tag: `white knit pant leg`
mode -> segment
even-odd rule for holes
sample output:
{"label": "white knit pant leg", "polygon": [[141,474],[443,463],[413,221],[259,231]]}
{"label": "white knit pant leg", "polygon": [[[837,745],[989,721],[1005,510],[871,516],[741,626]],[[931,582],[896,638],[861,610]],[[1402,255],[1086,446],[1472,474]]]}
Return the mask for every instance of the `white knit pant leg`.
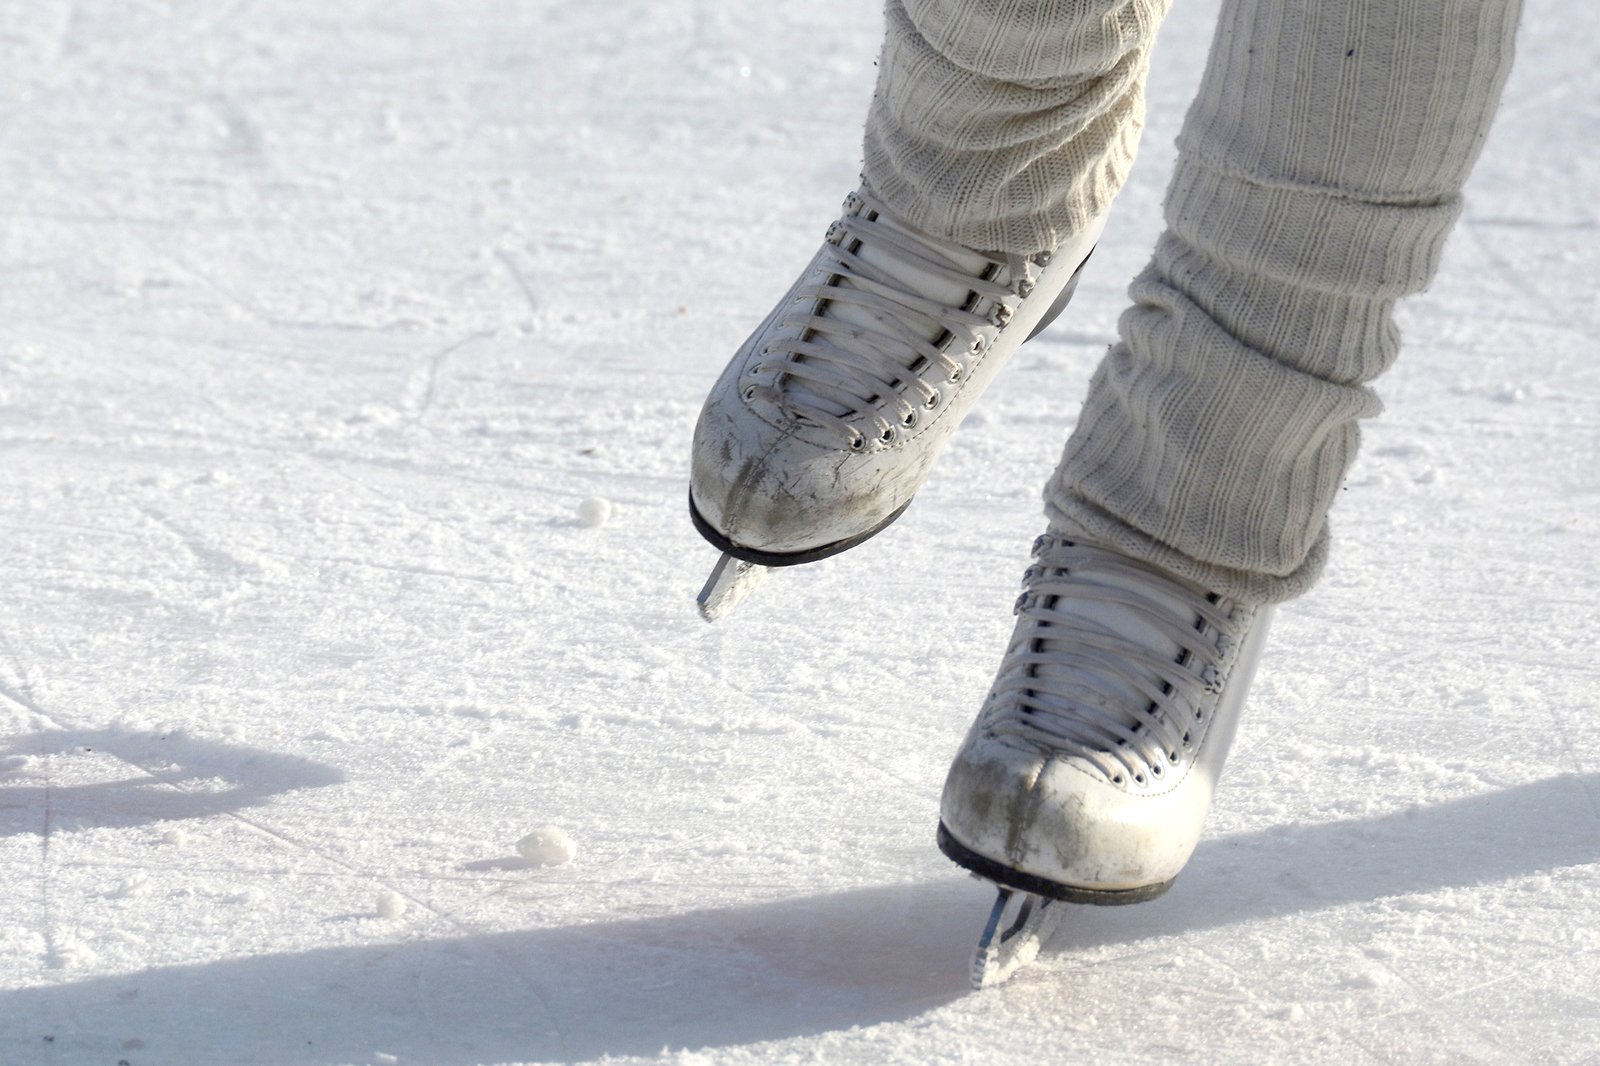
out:
{"label": "white knit pant leg", "polygon": [[865,183],[898,214],[925,230],[983,250],[1028,254],[1053,248],[1107,209],[1131,166],[1143,124],[1143,89],[1150,49],[1171,0],[886,0],[887,34],[865,137]]}
{"label": "white knit pant leg", "polygon": [[1167,227],[1149,265],[1130,287],[1133,304],[1120,321],[1121,340],[1103,361],[1045,499],[1053,528],[1117,547],[1235,598],[1258,602],[1292,598],[1313,584],[1327,555],[1326,515],[1358,446],[1357,421],[1381,407],[1366,384],[1392,363],[1399,345],[1391,313],[1398,298],[1421,290],[1435,273],[1444,241],[1459,212],[1460,189],[1481,148],[1511,62],[1519,0],[1226,0],[1203,82],[1179,140],[1180,158],[1165,207]]}

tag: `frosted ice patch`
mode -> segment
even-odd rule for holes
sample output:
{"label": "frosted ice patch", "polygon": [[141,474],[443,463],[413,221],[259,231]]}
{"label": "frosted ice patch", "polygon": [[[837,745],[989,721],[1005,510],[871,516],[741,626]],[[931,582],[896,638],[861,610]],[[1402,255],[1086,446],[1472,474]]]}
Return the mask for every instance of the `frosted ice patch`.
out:
{"label": "frosted ice patch", "polygon": [[559,866],[570,862],[575,854],[575,846],[564,830],[559,827],[550,825],[535,830],[519,840],[516,846],[518,854],[530,862],[540,866]]}
{"label": "frosted ice patch", "polygon": [[589,497],[580,502],[577,509],[578,518],[583,525],[593,528],[601,527],[609,521],[613,513],[613,506],[610,501],[600,497]]}

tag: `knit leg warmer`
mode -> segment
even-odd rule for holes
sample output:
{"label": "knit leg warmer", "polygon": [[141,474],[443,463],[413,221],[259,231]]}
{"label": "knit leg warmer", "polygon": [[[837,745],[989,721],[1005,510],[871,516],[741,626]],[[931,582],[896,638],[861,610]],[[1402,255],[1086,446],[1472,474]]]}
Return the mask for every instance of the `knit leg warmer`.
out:
{"label": "knit leg warmer", "polygon": [[920,228],[977,249],[1023,254],[1052,249],[1106,211],[1131,166],[1143,124],[1143,87],[1151,45],[1171,0],[887,0],[887,35],[879,66],[879,78],[865,133],[865,182],[891,209]]}
{"label": "knit leg warmer", "polygon": [[1052,527],[1139,556],[1235,599],[1261,603],[1294,597],[1314,583],[1327,556],[1327,513],[1358,447],[1358,421],[1381,409],[1367,383],[1392,364],[1400,344],[1392,313],[1397,299],[1423,289],[1437,269],[1442,246],[1459,212],[1460,190],[1481,148],[1511,63],[1519,0],[1226,0],[1201,87],[1179,140],[1180,158],[1165,204],[1166,231],[1129,293],[1133,297],[1045,496]]}

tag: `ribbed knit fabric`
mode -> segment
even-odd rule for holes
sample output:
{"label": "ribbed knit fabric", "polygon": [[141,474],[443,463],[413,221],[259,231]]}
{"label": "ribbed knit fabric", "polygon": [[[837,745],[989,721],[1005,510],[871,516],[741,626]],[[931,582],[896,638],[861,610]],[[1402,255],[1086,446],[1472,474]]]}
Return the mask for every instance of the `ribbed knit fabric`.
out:
{"label": "ribbed knit fabric", "polygon": [[887,0],[887,38],[880,61],[878,83],[866,129],[864,180],[894,211],[921,228],[980,250],[1025,254],[1054,248],[1106,210],[1131,167],[1143,123],[1143,87],[1151,45],[1171,0]]}
{"label": "ribbed knit fabric", "polygon": [[1326,513],[1358,448],[1357,421],[1381,409],[1366,384],[1391,364],[1399,347],[1392,311],[1398,298],[1421,290],[1434,275],[1445,239],[1459,211],[1459,191],[1482,146],[1511,62],[1519,0],[1226,0],[1202,85],[1179,140],[1180,158],[1164,209],[1168,228],[1130,292],[1134,302],[1120,322],[1121,339],[1102,364],[1045,499],[1052,528],[1137,555],[1233,598],[1257,603],[1291,598],[1314,583],[1327,555]]}

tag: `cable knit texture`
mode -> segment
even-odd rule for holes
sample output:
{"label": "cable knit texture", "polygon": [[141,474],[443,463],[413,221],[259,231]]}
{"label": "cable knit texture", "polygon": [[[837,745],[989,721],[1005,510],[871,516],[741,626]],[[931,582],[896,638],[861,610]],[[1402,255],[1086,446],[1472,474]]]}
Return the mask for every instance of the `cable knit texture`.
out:
{"label": "cable knit texture", "polygon": [[888,33],[879,66],[879,79],[865,134],[865,182],[897,213],[919,227],[977,249],[1027,255],[1054,248],[1106,210],[1132,164],[1143,123],[1143,87],[1151,45],[1171,0],[889,0],[886,11]]}
{"label": "cable knit texture", "polygon": [[1227,0],[1199,94],[1179,139],[1180,157],[1165,206],[1167,230],[1130,291],[1134,303],[1120,320],[1121,339],[1102,364],[1045,499],[1053,528],[1119,547],[1234,598],[1261,603],[1297,596],[1314,582],[1327,556],[1327,513],[1358,448],[1358,421],[1381,409],[1367,383],[1393,363],[1400,341],[1392,317],[1396,301],[1428,284],[1459,210],[1460,190],[1484,142],[1510,63],[1519,4],[1513,0]]}

